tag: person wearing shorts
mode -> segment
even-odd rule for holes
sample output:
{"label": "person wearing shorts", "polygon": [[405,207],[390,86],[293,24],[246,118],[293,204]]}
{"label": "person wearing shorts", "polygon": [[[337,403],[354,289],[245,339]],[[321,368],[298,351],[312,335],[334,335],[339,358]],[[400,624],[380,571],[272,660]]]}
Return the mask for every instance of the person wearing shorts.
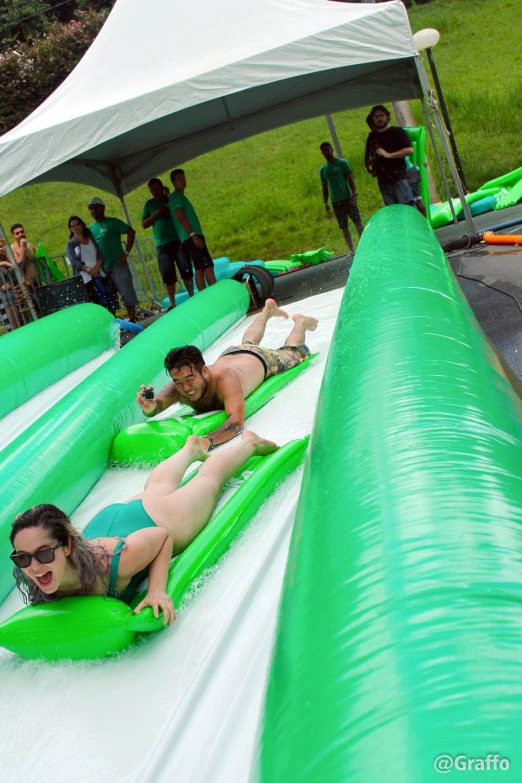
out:
{"label": "person wearing shorts", "polygon": [[[130,226],[119,219],[105,216],[105,204],[101,198],[95,197],[87,204],[94,222],[88,227],[90,231],[100,248],[104,259],[103,264],[103,269],[107,276],[107,287],[117,302],[117,293],[120,293],[128,312],[128,320],[134,322],[136,319],[136,308],[138,301],[131,274],[128,264],[128,257],[133,246],[135,238],[135,230]],[[127,234],[126,250],[122,252],[121,236]]]}
{"label": "person wearing shorts", "polygon": [[208,249],[198,216],[190,200],[185,196],[186,178],[183,169],[176,169],[171,172],[170,178],[175,191],[169,195],[169,204],[173,221],[176,231],[185,251],[191,258],[196,274],[196,284],[200,292],[207,285],[213,285],[216,281],[213,260]]}
{"label": "person wearing shorts", "polygon": [[245,353],[254,355],[260,360],[264,367],[265,375],[264,379],[266,380],[274,376],[285,372],[303,362],[310,355],[310,351],[306,344],[302,343],[295,345],[285,345],[277,349],[272,349],[261,346],[253,342],[246,341],[239,345],[230,347],[221,353],[219,359],[225,356]]}
{"label": "person wearing shorts", "polygon": [[190,257],[184,249],[180,240],[170,212],[168,196],[160,179],[154,177],[147,183],[152,197],[144,204],[141,221],[144,229],[152,227],[160,271],[169,299],[170,304],[169,309],[175,308],[175,297],[177,280],[176,271],[176,265],[189,296],[194,296],[193,272]]}
{"label": "person wearing shorts", "polygon": [[288,319],[288,314],[272,299],[267,299],[263,310],[245,332],[240,344],[229,347],[222,353],[214,364],[206,366],[200,350],[194,346],[184,346],[170,351],[165,359],[165,367],[172,380],[159,393],[156,399],[149,400],[144,395],[146,388],[143,384],[137,395],[137,402],[146,416],[155,416],[178,401],[187,404],[199,413],[225,409],[227,416],[224,424],[201,438],[203,448],[207,451],[235,437],[242,431],[245,420],[245,399],[255,391],[266,379],[285,372],[306,360],[311,353],[305,342],[306,331],[315,331],[318,322],[314,317],[297,314],[292,316],[293,326],[283,346],[274,350],[260,346],[268,320],[276,317]]}
{"label": "person wearing shorts", "polygon": [[335,157],[332,145],[328,142],[323,142],[319,147],[326,161],[320,169],[320,178],[322,185],[323,200],[327,214],[332,215],[328,202],[329,196],[332,203],[332,207],[338,223],[350,251],[353,252],[354,248],[348,225],[348,217],[352,220],[360,237],[363,231],[363,226],[357,203],[357,192],[350,164],[345,159]]}

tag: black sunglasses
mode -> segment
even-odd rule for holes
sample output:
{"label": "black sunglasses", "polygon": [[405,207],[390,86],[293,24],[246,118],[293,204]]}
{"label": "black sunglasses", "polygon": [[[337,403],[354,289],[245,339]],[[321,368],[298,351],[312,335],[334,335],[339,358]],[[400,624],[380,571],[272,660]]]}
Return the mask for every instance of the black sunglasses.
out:
{"label": "black sunglasses", "polygon": [[18,568],[28,568],[30,565],[33,558],[40,564],[49,564],[55,561],[55,551],[63,545],[60,543],[55,546],[41,549],[31,554],[27,553],[11,553],[10,558]]}

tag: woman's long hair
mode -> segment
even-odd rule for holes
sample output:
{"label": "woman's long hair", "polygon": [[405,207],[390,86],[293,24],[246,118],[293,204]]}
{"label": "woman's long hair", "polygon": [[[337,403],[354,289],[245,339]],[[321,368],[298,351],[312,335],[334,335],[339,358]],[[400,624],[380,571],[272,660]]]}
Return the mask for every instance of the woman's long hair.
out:
{"label": "woman's long hair", "polygon": [[[70,546],[70,559],[78,571],[81,587],[74,595],[85,595],[91,593],[98,578],[104,583],[109,567],[111,555],[101,547],[93,547],[88,540],[83,539],[79,533],[72,525],[66,514],[52,504],[39,504],[18,515],[14,520],[10,536],[10,540],[13,547],[15,536],[22,530],[36,527],[44,529],[48,536],[64,546]],[[14,574],[17,584],[25,603],[34,604],[57,601],[59,596],[45,594],[35,582],[25,576],[20,568],[14,567]]]}
{"label": "woman's long hair", "polygon": [[70,231],[70,239],[74,238],[74,232],[70,229],[70,225],[71,221],[75,220],[82,224],[83,227],[82,234],[84,238],[89,238],[90,233],[84,221],[79,217],[74,215],[69,218],[68,223],[68,227]]}

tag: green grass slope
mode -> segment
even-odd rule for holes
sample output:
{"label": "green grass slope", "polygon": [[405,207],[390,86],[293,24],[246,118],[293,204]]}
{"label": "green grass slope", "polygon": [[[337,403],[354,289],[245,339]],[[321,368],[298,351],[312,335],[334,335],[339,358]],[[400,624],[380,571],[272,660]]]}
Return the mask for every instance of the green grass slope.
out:
{"label": "green grass slope", "polygon": [[[291,253],[322,246],[341,252],[345,244],[334,220],[325,216],[317,170],[323,161],[318,148],[321,141],[330,139],[325,119],[321,117],[260,135],[202,156],[184,164],[188,181],[187,193],[198,210],[213,256],[227,255],[234,260],[285,258]],[[522,165],[519,124],[522,107],[522,91],[519,0],[434,0],[432,4],[411,8],[410,18],[413,31],[434,26],[441,32],[441,41],[434,51],[469,187],[473,190],[488,179]],[[0,216],[6,231],[13,222],[23,222],[31,242],[42,241],[51,255],[64,253],[69,215],[77,214],[88,220],[87,203],[96,190],[74,184],[58,183],[26,187],[0,199]],[[363,158],[367,127],[364,120],[368,110],[364,108],[334,115],[344,154],[351,163],[360,195],[359,204],[364,220],[382,204],[375,182],[365,173]],[[128,206],[139,235],[148,235],[140,227],[141,208],[149,193],[146,186],[128,195]],[[118,200],[106,195],[107,213],[122,217]],[[422,123],[422,111],[412,104],[417,121]]]}

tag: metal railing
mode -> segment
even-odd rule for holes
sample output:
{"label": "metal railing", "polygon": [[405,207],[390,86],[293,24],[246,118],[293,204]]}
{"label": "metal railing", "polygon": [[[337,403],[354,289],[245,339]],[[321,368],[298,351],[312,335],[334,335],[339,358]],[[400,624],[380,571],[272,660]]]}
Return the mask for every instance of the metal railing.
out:
{"label": "metal railing", "polygon": [[18,328],[33,320],[31,312],[31,305],[34,311],[36,301],[35,288],[33,284],[23,280],[9,261],[5,262],[2,260],[0,267],[0,324],[4,332],[8,332]]}
{"label": "metal railing", "polygon": [[[28,298],[33,306],[34,319],[38,317],[37,301],[34,284],[29,285],[23,282],[20,271],[13,268],[8,260],[6,265],[0,264],[0,325],[6,333],[33,320],[28,303]],[[140,306],[146,310],[159,309],[166,294],[159,268],[153,237],[137,238],[129,259],[129,265]],[[72,268],[64,254],[51,257],[53,262],[65,278],[73,277]],[[178,272],[178,280],[181,285]],[[45,283],[51,282],[46,279]]]}

